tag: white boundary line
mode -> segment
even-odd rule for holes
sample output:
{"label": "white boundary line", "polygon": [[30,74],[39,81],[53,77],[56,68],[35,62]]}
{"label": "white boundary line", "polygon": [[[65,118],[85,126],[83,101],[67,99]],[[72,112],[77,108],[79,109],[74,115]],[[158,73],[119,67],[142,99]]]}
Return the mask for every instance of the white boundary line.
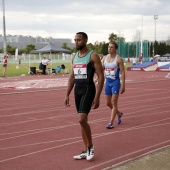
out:
{"label": "white boundary line", "polygon": [[125,164],[130,162],[133,161],[137,160],[141,158],[150,154],[154,154],[154,153],[163,151],[164,150],[169,148],[170,146],[170,145],[166,145],[168,146],[164,146],[160,148],[147,152],[141,155],[134,157],[136,158],[131,158],[124,161],[118,163],[109,167],[102,169],[103,170],[110,170],[110,167],[112,169],[120,166],[124,166]]}
{"label": "white boundary line", "polygon": [[[124,155],[113,159],[107,161],[96,165],[94,166],[93,166],[90,167],[82,170],[90,170],[101,166],[114,161],[118,160],[122,158],[124,158],[128,156],[135,155],[133,154],[139,153],[143,151],[145,151],[149,149],[151,149],[160,145],[165,144],[170,142],[170,140],[167,140],[167,141],[156,144],[149,147],[144,148],[130,153]],[[156,150],[150,151],[146,153],[145,154],[154,152],[155,151],[159,149],[155,149]],[[161,148],[160,149],[165,148],[170,146],[170,145],[166,145],[168,146],[165,146]],[[143,154],[138,157],[141,157],[143,155],[145,155]]]}

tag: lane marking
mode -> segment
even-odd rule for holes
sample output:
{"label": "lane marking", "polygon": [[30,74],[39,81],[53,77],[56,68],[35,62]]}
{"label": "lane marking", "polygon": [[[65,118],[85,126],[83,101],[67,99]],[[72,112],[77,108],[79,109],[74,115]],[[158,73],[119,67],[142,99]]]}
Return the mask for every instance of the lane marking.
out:
{"label": "lane marking", "polygon": [[[44,149],[38,151],[32,152],[25,154],[24,154],[17,156],[2,160],[0,160],[0,163],[6,162],[12,160],[17,159],[23,157],[25,157],[31,155],[40,153],[54,149],[55,149],[66,146],[81,142],[83,141],[81,140],[77,140],[79,141],[76,141],[60,145],[57,146]],[[136,127],[125,129],[127,130],[116,131],[118,132],[112,132],[104,133],[101,135],[93,137],[93,138],[97,138],[101,137],[115,133],[122,132],[126,132],[128,131],[141,129],[154,127],[157,126],[164,126],[167,124],[161,124],[157,125],[149,126],[138,128],[137,127],[135,128]],[[151,147],[147,147],[143,149],[133,152],[131,153],[138,153],[140,151],[150,148],[152,148],[158,145],[163,144],[170,142],[170,140],[168,140],[163,142],[162,142],[158,144],[150,146]],[[97,166],[101,166],[102,165],[110,162],[111,161],[116,160],[114,159],[110,160],[106,162],[104,162],[101,164],[96,165],[92,167],[89,168],[93,168]],[[130,154],[126,154],[127,157]],[[126,155],[122,156],[121,157],[121,158],[125,156]],[[170,123],[167,123],[168,126]]]}
{"label": "lane marking", "polygon": [[[65,117],[68,117],[68,115],[62,115],[58,116],[54,116],[41,119],[36,118],[29,120],[22,121],[18,122],[17,120],[17,122],[13,122],[0,124],[0,127],[6,127],[14,125],[22,124],[30,122],[40,121],[47,120],[52,120]],[[162,108],[169,107],[169,104],[165,105],[163,105],[162,107],[162,105],[158,107],[153,107],[148,109],[138,110],[140,111],[131,112],[130,114],[138,113],[146,111],[149,111]],[[37,112],[40,114],[40,113],[44,112],[55,111],[55,109],[53,110],[54,109],[48,110],[50,109],[43,111],[36,111],[38,112],[34,111],[35,112],[29,112],[29,114],[32,113],[30,114],[36,113],[37,115]],[[70,113],[69,116],[75,116],[75,113]],[[133,108],[129,108],[129,106],[127,109],[131,109]],[[100,111],[102,110],[98,111],[98,112],[102,112]],[[96,113],[92,113],[90,114],[94,114]],[[127,108],[123,108],[125,109]],[[165,112],[167,112],[166,110]]]}
{"label": "lane marking", "polygon": [[[16,138],[23,137],[36,134],[39,133],[43,133],[48,131],[57,130],[63,128],[74,126],[79,126],[79,124],[71,124],[73,125],[61,126],[57,127],[48,129],[46,130],[36,132],[32,133],[25,134],[11,137],[2,139],[0,139],[0,141],[3,141]],[[144,124],[137,126],[131,127],[124,130],[124,129],[119,131],[109,132],[103,134],[111,134],[124,131],[131,129],[135,129],[137,127],[141,127],[142,130],[142,128],[151,127],[147,125],[149,125],[155,123],[159,122],[157,121],[153,122],[152,122]],[[165,123],[163,124],[159,124],[160,127],[160,125],[166,125],[168,124],[169,125],[170,123]],[[153,125],[154,127],[157,126],[158,126],[158,125]]]}

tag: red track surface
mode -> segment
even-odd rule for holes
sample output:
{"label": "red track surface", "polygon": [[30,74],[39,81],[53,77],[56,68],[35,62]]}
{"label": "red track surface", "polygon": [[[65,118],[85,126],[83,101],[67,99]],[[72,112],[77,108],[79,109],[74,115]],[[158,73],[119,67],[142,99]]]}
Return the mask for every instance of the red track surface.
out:
{"label": "red track surface", "polygon": [[[167,72],[127,72],[126,94],[120,95],[119,104],[119,108],[124,114],[121,125],[115,125],[114,129],[108,130],[104,127],[108,124],[110,117],[110,110],[106,107],[103,92],[101,96],[101,105],[97,110],[93,110],[89,115],[89,122],[91,127],[95,149],[95,157],[92,161],[82,160],[77,161],[72,158],[75,155],[80,153],[83,147],[77,116],[74,104],[73,93],[71,95],[71,107],[64,107],[63,103],[65,94],[66,86],[52,87],[54,88],[39,88],[31,87],[28,89],[21,90],[14,87],[14,82],[27,81],[30,79],[46,79],[47,84],[53,79],[60,78],[58,83],[64,85],[63,80],[69,76],[67,74],[64,78],[58,75],[54,76],[34,76],[0,79],[0,154],[0,169],[5,170],[59,170],[102,169],[107,167],[138,156],[153,150],[170,145],[170,135],[169,131],[170,127],[170,78],[166,77]],[[11,88],[2,86],[6,82],[11,84]]]}

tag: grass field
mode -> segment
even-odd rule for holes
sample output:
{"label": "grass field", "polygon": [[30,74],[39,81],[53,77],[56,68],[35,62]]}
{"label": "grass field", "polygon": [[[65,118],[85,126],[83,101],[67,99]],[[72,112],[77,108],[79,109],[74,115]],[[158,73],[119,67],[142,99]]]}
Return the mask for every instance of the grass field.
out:
{"label": "grass field", "polygon": [[[19,65],[18,63],[9,63],[7,67],[7,69],[6,76],[9,77],[15,76],[30,75],[28,74],[29,70],[29,64],[27,63],[23,63]],[[69,73],[70,71],[71,65],[70,61],[69,63],[64,63],[64,64],[68,70]],[[39,67],[39,63],[32,63],[31,62],[30,67],[36,67],[37,70]],[[52,68],[54,68],[55,70],[56,66],[59,66],[63,63],[52,63]],[[0,70],[0,75],[2,75],[3,71],[3,67],[1,63]],[[132,64],[130,63],[126,63],[125,65],[125,69]],[[51,68],[51,67],[50,63],[47,67],[47,68]]]}
{"label": "grass field", "polygon": [[[8,77],[16,76],[20,76],[24,74],[27,75],[28,75],[29,69],[29,64],[27,63],[18,64],[14,63],[15,64],[10,63],[9,65],[8,63],[6,75]],[[30,67],[36,67],[37,70],[39,67],[39,63],[32,63],[31,62]],[[52,64],[52,68],[54,68],[55,70],[56,66],[59,66],[63,63],[54,63]],[[64,63],[66,67],[66,68],[70,68],[71,66],[71,64],[69,63]],[[1,64],[0,71],[1,76],[3,72],[3,67]],[[47,67],[47,68],[51,68],[51,67],[50,63]]]}

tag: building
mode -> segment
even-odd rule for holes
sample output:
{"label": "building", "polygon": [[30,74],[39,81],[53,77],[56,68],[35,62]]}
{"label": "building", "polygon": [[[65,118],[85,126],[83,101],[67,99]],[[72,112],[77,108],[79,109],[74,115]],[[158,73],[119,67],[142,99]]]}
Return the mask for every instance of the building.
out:
{"label": "building", "polygon": [[[6,44],[11,46],[14,47],[21,49],[26,48],[27,45],[31,44],[35,45],[35,48],[38,49],[42,48],[43,47],[49,43],[49,42],[53,42],[55,44],[60,47],[65,43],[66,43],[68,47],[72,48],[74,47],[74,43],[71,42],[71,39],[59,39],[50,37],[46,38],[40,37],[41,36],[34,37],[30,36],[16,35],[7,35],[6,38]],[[4,36],[0,35],[0,49],[3,49],[3,46]]]}

